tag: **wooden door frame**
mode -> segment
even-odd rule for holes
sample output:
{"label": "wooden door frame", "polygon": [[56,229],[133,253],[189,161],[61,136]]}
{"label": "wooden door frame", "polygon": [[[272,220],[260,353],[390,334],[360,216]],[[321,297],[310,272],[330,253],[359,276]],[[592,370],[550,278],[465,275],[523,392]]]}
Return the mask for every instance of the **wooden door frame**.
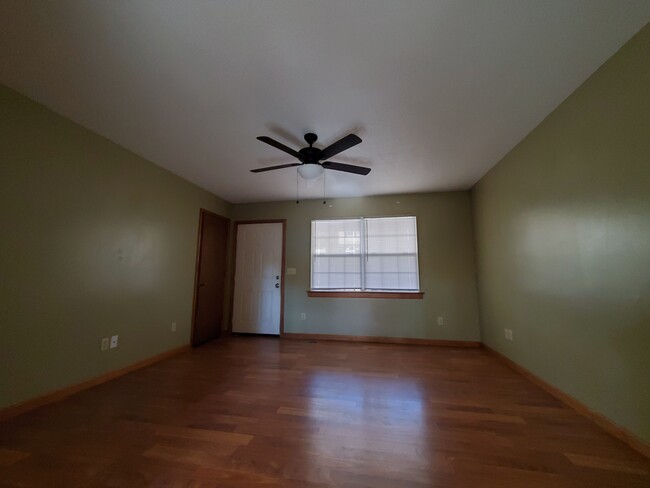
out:
{"label": "wooden door frame", "polygon": [[[197,247],[195,267],[195,271],[194,288],[192,310],[190,343],[190,347],[194,347],[194,339],[196,316],[196,310],[199,286],[199,282],[202,245],[202,239],[204,220],[204,215],[208,214],[226,220],[227,224],[226,239],[226,252],[227,250],[227,244],[230,237],[231,220],[224,216],[211,211],[204,208],[200,208],[199,215],[199,222],[197,236]],[[224,292],[227,278],[227,274],[224,274]],[[226,271],[228,268],[228,257],[226,254]],[[223,329],[223,322],[221,326]]]}
{"label": "wooden door frame", "polygon": [[269,219],[267,220],[240,220],[234,222],[234,227],[232,245],[232,271],[230,291],[231,291],[230,304],[230,318],[228,326],[228,332],[232,334],[234,311],[235,278],[236,272],[237,238],[239,225],[280,223],[282,226],[282,248],[281,271],[281,287],[280,330],[279,336],[282,337],[284,334],[284,310],[285,288],[286,244],[286,219]]}

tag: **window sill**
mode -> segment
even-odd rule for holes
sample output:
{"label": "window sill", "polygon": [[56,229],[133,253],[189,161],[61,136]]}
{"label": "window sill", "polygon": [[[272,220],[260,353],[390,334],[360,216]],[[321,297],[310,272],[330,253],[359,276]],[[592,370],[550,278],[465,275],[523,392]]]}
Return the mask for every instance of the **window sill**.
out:
{"label": "window sill", "polygon": [[334,291],[312,290],[308,290],[307,293],[308,297],[331,298],[374,298],[397,299],[423,299],[424,292],[392,292],[370,291]]}

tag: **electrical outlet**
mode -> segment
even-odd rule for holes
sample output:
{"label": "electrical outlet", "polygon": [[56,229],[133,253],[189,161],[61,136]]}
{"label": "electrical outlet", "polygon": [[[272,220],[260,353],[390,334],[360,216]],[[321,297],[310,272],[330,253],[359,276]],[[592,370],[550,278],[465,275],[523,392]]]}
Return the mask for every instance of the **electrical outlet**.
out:
{"label": "electrical outlet", "polygon": [[441,326],[444,325],[444,318],[441,316],[440,315],[437,319],[437,324]]}
{"label": "electrical outlet", "polygon": [[504,335],[506,339],[506,340],[513,341],[513,331],[510,329],[504,329]]}
{"label": "electrical outlet", "polygon": [[118,347],[118,335],[113,335],[115,336],[111,336],[110,345],[110,349],[113,349]]}
{"label": "electrical outlet", "polygon": [[172,332],[176,332],[177,326],[176,322],[172,322],[171,326],[171,330]]}
{"label": "electrical outlet", "polygon": [[107,337],[101,339],[101,348],[100,346],[101,351],[105,351],[109,349],[109,338]]}
{"label": "electrical outlet", "polygon": [[306,313],[301,313],[301,320],[306,320]]}

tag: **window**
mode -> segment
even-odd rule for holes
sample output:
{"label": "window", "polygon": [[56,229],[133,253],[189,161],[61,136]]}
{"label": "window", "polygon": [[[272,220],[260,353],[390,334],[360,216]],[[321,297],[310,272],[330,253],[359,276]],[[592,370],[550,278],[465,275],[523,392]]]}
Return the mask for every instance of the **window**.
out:
{"label": "window", "polygon": [[416,217],[363,218],[332,220],[312,220],[311,257],[311,290],[352,291],[384,291],[419,292],[418,254]]}

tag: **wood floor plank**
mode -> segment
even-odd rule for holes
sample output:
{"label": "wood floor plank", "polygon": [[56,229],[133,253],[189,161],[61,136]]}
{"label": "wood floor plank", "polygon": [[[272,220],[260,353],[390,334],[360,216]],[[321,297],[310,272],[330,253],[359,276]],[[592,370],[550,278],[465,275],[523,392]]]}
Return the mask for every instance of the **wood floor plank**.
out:
{"label": "wood floor plank", "polygon": [[11,466],[21,460],[29,456],[30,453],[17,450],[7,449],[0,448],[0,466]]}
{"label": "wood floor plank", "polygon": [[319,488],[333,486],[345,488],[506,487],[602,488],[650,486],[650,462],[482,350],[410,345],[304,341],[254,337],[234,337],[205,345],[0,424],[0,486],[43,487],[200,487]]}

